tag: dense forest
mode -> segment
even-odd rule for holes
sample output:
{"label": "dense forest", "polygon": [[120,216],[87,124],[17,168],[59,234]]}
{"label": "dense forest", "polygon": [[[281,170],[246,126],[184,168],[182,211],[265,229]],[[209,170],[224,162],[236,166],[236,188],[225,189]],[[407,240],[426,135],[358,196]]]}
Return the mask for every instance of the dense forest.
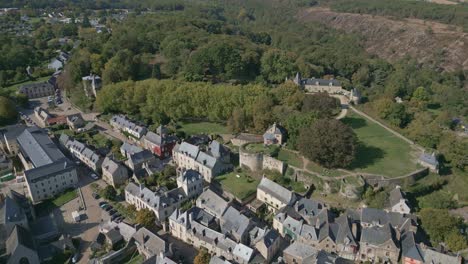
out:
{"label": "dense forest", "polygon": [[462,3],[455,5],[447,5],[434,3],[430,3],[426,1],[413,1],[401,0],[385,1],[363,0],[333,0],[329,6],[334,10],[340,12],[345,12],[369,14],[389,16],[400,18],[413,18],[426,19],[448,24],[460,26],[464,29],[465,32],[468,31],[468,4]]}

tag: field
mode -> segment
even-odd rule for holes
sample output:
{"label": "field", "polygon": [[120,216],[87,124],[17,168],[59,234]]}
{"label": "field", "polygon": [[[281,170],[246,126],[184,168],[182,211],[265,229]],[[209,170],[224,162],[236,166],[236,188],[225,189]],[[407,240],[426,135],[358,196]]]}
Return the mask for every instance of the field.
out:
{"label": "field", "polygon": [[306,168],[310,171],[316,172],[324,176],[335,177],[345,175],[346,173],[340,171],[335,169],[327,169],[311,161],[309,161]]}
{"label": "field", "polygon": [[359,139],[364,144],[358,149],[357,158],[349,169],[357,172],[372,173],[392,177],[401,176],[411,172],[419,168],[411,156],[412,147],[409,144],[378,125],[355,113],[350,111],[347,117],[342,120],[352,127]]}
{"label": "field", "polygon": [[248,144],[245,146],[245,150],[250,153],[260,153],[265,154],[271,156],[280,149],[279,148],[279,147],[275,145],[270,145],[266,146],[262,143],[250,143],[252,144]]}
{"label": "field", "polygon": [[293,152],[289,151],[285,149],[281,149],[278,154],[277,159],[281,160],[281,161],[285,162],[290,165],[298,168],[302,168],[303,167],[303,163],[302,160],[299,155]]}
{"label": "field", "polygon": [[[231,172],[227,174],[216,177],[216,180],[221,184],[222,188],[226,190],[238,198],[238,199],[243,200],[251,195],[256,192],[257,185],[259,184],[259,181],[244,173]],[[241,177],[237,177],[238,174]]]}
{"label": "field", "polygon": [[179,124],[180,126],[179,131],[183,131],[186,135],[201,134],[227,134],[228,132],[227,128],[223,125],[218,123],[210,122],[180,122]]}
{"label": "field", "polygon": [[52,200],[52,202],[55,206],[59,207],[65,204],[74,199],[78,196],[76,190],[71,190],[64,193],[56,198]]}

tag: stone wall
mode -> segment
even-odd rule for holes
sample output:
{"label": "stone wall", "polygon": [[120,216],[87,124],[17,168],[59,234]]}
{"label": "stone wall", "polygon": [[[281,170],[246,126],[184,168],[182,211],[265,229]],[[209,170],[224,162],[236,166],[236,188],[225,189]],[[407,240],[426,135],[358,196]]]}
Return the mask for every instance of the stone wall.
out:
{"label": "stone wall", "polygon": [[263,156],[263,164],[262,162],[263,169],[274,170],[278,171],[282,174],[284,174],[286,166],[285,167],[285,163],[272,157],[267,156]]}
{"label": "stone wall", "polygon": [[272,157],[263,155],[262,153],[249,153],[244,149],[245,145],[244,145],[239,148],[239,165],[246,167],[253,171],[261,171],[265,169],[277,171],[283,174],[286,170],[286,164],[283,162]]}

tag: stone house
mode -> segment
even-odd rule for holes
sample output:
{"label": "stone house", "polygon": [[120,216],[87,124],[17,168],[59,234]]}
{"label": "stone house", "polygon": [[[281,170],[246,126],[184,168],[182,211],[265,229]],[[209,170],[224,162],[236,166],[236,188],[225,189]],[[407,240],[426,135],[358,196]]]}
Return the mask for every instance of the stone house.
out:
{"label": "stone house", "polygon": [[155,161],[155,157],[154,156],[151,152],[147,150],[143,150],[143,151],[132,154],[130,154],[128,159],[126,163],[131,170],[135,173],[142,169],[144,164],[146,163]]}
{"label": "stone house", "polygon": [[150,231],[143,226],[142,228],[138,229],[136,233],[133,235],[133,239],[138,251],[141,256],[142,254],[146,260],[154,256],[164,256],[169,255],[169,247],[167,243],[161,238],[157,235]]}
{"label": "stone house", "polygon": [[307,92],[311,93],[322,92],[326,92],[330,94],[338,94],[343,92],[343,90],[341,84],[338,80],[334,79],[328,79],[330,80],[325,79],[311,78],[302,78],[300,74],[301,73],[297,73],[293,81],[295,84],[301,87]]}
{"label": "stone house", "polygon": [[283,252],[283,259],[286,264],[309,264],[314,263],[314,259],[315,260],[318,253],[317,249],[309,245],[301,243],[302,242],[295,241],[295,242],[289,245]]}
{"label": "stone house", "polygon": [[439,173],[439,163],[436,156],[435,152],[431,153],[433,154],[423,153],[421,154],[418,160],[418,163],[423,166],[429,168],[429,170],[435,173]]}
{"label": "stone house", "polygon": [[[280,237],[277,231],[273,230],[265,230],[259,235],[257,230],[255,237],[251,239],[251,243],[254,247],[263,257],[267,263],[270,263],[276,255],[280,249],[281,241]],[[258,226],[254,229],[259,230]]]}
{"label": "stone house", "polygon": [[9,152],[9,154],[13,155],[17,154],[19,150],[19,146],[17,140],[17,136],[21,134],[27,127],[26,125],[22,124],[17,124],[13,125],[7,126],[0,128],[0,145],[4,150]]}
{"label": "stone house", "polygon": [[100,169],[101,171],[101,166],[103,161],[102,157],[84,144],[64,134],[60,138],[60,142],[67,148],[74,157],[78,159],[82,162],[88,167],[97,173]]}
{"label": "stone house", "polygon": [[34,110],[35,117],[39,120],[42,126],[47,126],[48,122],[48,118],[49,120],[51,117],[51,116],[46,110],[41,107],[36,107]]}
{"label": "stone house", "polygon": [[257,199],[267,204],[270,211],[276,212],[280,209],[286,206],[291,206],[296,200],[296,195],[284,187],[272,181],[265,177],[263,177],[260,183],[257,188]]}
{"label": "stone house", "polygon": [[163,159],[168,157],[172,155],[172,151],[177,141],[177,137],[168,134],[167,128],[163,126],[159,126],[156,133],[149,131],[146,135],[142,137],[142,145],[160,158]]}
{"label": "stone house", "polygon": [[263,135],[263,141],[265,145],[273,145],[271,144],[281,145],[285,142],[286,138],[286,129],[276,123],[275,123],[269,127]]}
{"label": "stone house", "polygon": [[168,190],[165,188],[160,188],[154,192],[149,189],[131,182],[125,187],[125,198],[127,203],[132,204],[139,210],[146,208],[152,210],[155,214],[158,221],[161,222],[165,221],[175,210],[179,208],[182,203],[188,200],[196,197],[202,193],[203,189],[203,179],[199,173],[190,169],[182,175],[178,177],[177,182],[178,188],[172,190]]}
{"label": "stone house", "polygon": [[212,215],[217,218],[221,218],[224,213],[230,205],[232,203],[225,200],[210,189],[206,189],[197,199],[196,202],[196,206],[204,210],[208,213]]}
{"label": "stone house", "polygon": [[396,232],[390,224],[386,224],[382,226],[363,227],[361,234],[360,245],[359,258],[361,261],[382,262],[398,263],[399,256],[400,252],[399,244],[396,236]]}
{"label": "stone house", "polygon": [[234,207],[230,206],[224,213],[220,219],[220,229],[223,234],[228,234],[231,238],[237,242],[244,243],[244,244],[248,242],[249,232],[253,226],[253,222]]}
{"label": "stone house", "polygon": [[110,120],[110,124],[114,129],[122,131],[126,133],[139,140],[143,136],[147,133],[147,128],[143,126],[138,125],[128,119],[123,115],[114,115]]}
{"label": "stone house", "polygon": [[399,213],[404,214],[410,214],[411,210],[407,200],[401,190],[400,186],[396,186],[390,193],[389,198],[390,208],[389,206],[390,211]]}
{"label": "stone house", "polygon": [[66,120],[67,124],[71,130],[77,130],[82,127],[85,126],[85,121],[82,116],[82,115],[78,113],[79,114],[74,114],[67,116]]}
{"label": "stone house", "polygon": [[128,172],[127,168],[120,163],[114,160],[109,157],[106,157],[103,162],[102,165],[102,179],[108,184],[114,187],[118,187],[120,185],[124,184],[128,178]]}
{"label": "stone house", "polygon": [[236,242],[227,236],[209,227],[204,220],[213,217],[202,209],[194,207],[184,212],[177,210],[169,217],[169,226],[171,234],[177,238],[197,248],[205,247],[209,253],[218,256],[222,256],[228,260],[233,260],[238,263],[243,264],[247,264],[252,258],[254,254],[254,250],[247,246]]}
{"label": "stone house", "polygon": [[209,146],[207,151],[202,151],[199,146],[197,146],[184,142],[175,146],[173,150],[173,160],[181,170],[193,169],[199,172],[207,182],[211,182],[213,178],[232,169],[234,167],[228,162],[230,154],[227,149],[216,141],[212,141]]}
{"label": "stone house", "polygon": [[24,84],[19,87],[18,93],[26,95],[29,99],[50,96],[54,95],[55,91],[55,89],[53,85],[48,82],[40,82],[36,83]]}
{"label": "stone house", "polygon": [[130,158],[130,156],[143,151],[143,150],[141,147],[125,142],[121,145],[120,150],[121,155],[127,158]]}
{"label": "stone house", "polygon": [[84,91],[85,89],[85,94],[89,97],[93,96],[96,97],[98,92],[102,86],[102,81],[100,76],[91,73],[90,75],[82,77],[83,85]]}
{"label": "stone house", "polygon": [[64,191],[77,185],[78,179],[76,169],[74,165],[59,149],[52,141],[44,130],[34,127],[27,127],[17,138],[18,145],[20,150],[18,155],[25,169],[24,174],[29,196],[34,204],[50,198]]}

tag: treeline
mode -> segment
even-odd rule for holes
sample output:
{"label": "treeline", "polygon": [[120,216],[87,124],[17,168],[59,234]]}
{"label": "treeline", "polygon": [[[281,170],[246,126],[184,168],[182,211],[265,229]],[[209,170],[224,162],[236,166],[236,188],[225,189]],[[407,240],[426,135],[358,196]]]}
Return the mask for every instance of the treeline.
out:
{"label": "treeline", "polygon": [[334,0],[330,5],[333,10],[341,12],[345,12],[369,14],[378,15],[391,16],[399,18],[415,18],[432,20],[444,23],[451,24],[463,27],[465,31],[468,31],[468,5],[464,3],[460,3],[456,5],[448,5],[432,3],[426,1],[404,0],[394,0],[390,1],[380,0]]}
{"label": "treeline", "polygon": [[62,8],[101,9],[135,9],[148,10],[146,9],[155,10],[180,10],[184,9],[184,5],[183,1],[173,0],[157,0],[159,1],[145,0],[134,1],[128,0],[63,0],[59,1],[53,0],[0,0],[0,7],[33,8]]}

